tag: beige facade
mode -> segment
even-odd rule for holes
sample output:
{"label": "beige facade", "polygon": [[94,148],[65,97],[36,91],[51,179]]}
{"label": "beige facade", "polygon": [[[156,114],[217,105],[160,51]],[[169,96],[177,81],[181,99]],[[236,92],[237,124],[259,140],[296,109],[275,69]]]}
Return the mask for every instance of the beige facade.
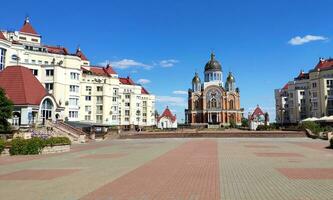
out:
{"label": "beige facade", "polygon": [[[59,46],[52,46],[43,44],[41,35],[36,32],[31,25],[29,19],[26,19],[22,28],[18,31],[8,31],[4,30],[0,31],[0,71],[7,66],[16,65],[20,65],[29,68],[49,93],[53,95],[57,103],[65,109],[63,119],[70,121],[78,121],[95,123],[107,125],[135,125],[150,126],[155,125],[155,119],[153,115],[155,108],[155,97],[147,92],[143,87],[134,83],[130,85],[122,84],[117,74],[110,66],[104,67],[91,67],[89,61],[80,49],[77,49],[76,53],[70,53],[66,48]],[[128,109],[124,102],[127,101],[124,97],[128,92],[131,96],[131,101]],[[126,122],[125,110],[130,110],[130,119]],[[138,109],[140,113],[136,115]]]}
{"label": "beige facade", "polygon": [[333,59],[320,59],[319,63],[315,67],[307,73],[301,72],[293,81],[289,81],[282,89],[275,90],[276,110],[276,121],[279,123],[297,123],[304,119],[311,117],[321,118],[320,117],[333,115]]}

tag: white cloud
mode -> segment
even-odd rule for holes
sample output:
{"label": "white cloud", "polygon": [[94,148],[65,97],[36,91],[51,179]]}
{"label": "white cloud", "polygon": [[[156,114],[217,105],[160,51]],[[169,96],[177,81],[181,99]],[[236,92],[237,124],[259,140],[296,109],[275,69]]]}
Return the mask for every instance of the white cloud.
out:
{"label": "white cloud", "polygon": [[139,62],[132,59],[121,59],[123,60],[115,61],[105,61],[101,63],[99,63],[100,65],[105,66],[108,64],[110,64],[112,67],[120,69],[137,68],[151,69],[152,67],[152,65],[141,63],[143,62]]}
{"label": "white cloud", "polygon": [[151,81],[147,79],[140,79],[137,81],[139,84],[143,84],[142,85],[150,83]]}
{"label": "white cloud", "polygon": [[329,38],[327,38],[323,36],[307,35],[303,37],[297,36],[291,39],[288,43],[295,46],[296,45],[303,45],[303,44],[315,41],[324,41],[328,39]]}
{"label": "white cloud", "polygon": [[176,64],[180,62],[179,61],[174,59],[170,59],[166,60],[163,60],[159,62],[160,66],[165,68],[172,67]]}
{"label": "white cloud", "polygon": [[184,98],[180,97],[166,96],[157,96],[156,99],[156,101],[160,103],[164,103],[168,105],[175,106],[186,106],[187,104],[187,103]]}
{"label": "white cloud", "polygon": [[180,90],[177,90],[173,91],[173,94],[184,95],[188,94],[188,92],[186,91]]}

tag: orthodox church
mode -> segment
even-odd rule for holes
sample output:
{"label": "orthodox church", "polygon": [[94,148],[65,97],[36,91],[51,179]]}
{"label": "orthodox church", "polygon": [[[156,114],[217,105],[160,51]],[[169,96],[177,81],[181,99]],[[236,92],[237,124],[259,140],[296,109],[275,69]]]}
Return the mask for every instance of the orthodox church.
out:
{"label": "orthodox church", "polygon": [[185,110],[185,119],[186,123],[192,126],[217,127],[228,126],[233,122],[238,125],[241,125],[241,120],[243,113],[243,109],[240,108],[240,92],[238,88],[236,88],[235,78],[231,72],[229,72],[224,85],[223,78],[222,66],[215,58],[215,54],[211,52],[211,57],[205,66],[204,73],[204,82],[202,82],[197,72],[192,80],[192,88],[188,90],[188,109]]}

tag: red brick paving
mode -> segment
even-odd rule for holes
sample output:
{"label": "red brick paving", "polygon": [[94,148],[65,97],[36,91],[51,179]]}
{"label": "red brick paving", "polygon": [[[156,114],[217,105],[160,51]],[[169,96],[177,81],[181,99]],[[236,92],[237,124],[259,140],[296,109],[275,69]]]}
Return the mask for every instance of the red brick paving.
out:
{"label": "red brick paving", "polygon": [[87,195],[82,199],[96,199],[100,200],[107,199],[119,200],[138,199],[156,199],[160,200],[167,199],[194,199],[215,200],[220,199],[219,172],[219,168],[217,142],[212,140],[202,140],[200,141],[190,141],[150,162],[117,179],[112,182],[107,184]]}
{"label": "red brick paving", "polygon": [[127,153],[112,153],[110,154],[94,154],[81,156],[80,158],[89,159],[109,159],[122,157],[128,155]]}
{"label": "red brick paving", "polygon": [[276,170],[278,171],[285,176],[290,179],[333,179],[333,168],[277,168]]}
{"label": "red brick paving", "polygon": [[305,157],[301,154],[295,153],[279,153],[275,152],[273,153],[256,153],[255,152],[256,156],[261,157]]}
{"label": "red brick paving", "polygon": [[60,177],[69,175],[80,170],[76,169],[29,169],[27,170],[23,170],[10,173],[2,175],[0,175],[0,180],[51,180]]}

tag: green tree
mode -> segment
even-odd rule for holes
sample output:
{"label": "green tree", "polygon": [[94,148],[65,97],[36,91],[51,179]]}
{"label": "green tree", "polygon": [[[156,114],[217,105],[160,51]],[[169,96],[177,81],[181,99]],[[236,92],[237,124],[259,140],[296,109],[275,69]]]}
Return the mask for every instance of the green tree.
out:
{"label": "green tree", "polygon": [[246,118],[242,118],[241,123],[243,128],[244,127],[248,127],[249,126],[248,121],[248,119]]}
{"label": "green tree", "polygon": [[12,116],[13,107],[13,103],[7,98],[5,91],[1,88],[0,89],[0,132],[6,132],[10,130],[10,125],[8,121]]}

